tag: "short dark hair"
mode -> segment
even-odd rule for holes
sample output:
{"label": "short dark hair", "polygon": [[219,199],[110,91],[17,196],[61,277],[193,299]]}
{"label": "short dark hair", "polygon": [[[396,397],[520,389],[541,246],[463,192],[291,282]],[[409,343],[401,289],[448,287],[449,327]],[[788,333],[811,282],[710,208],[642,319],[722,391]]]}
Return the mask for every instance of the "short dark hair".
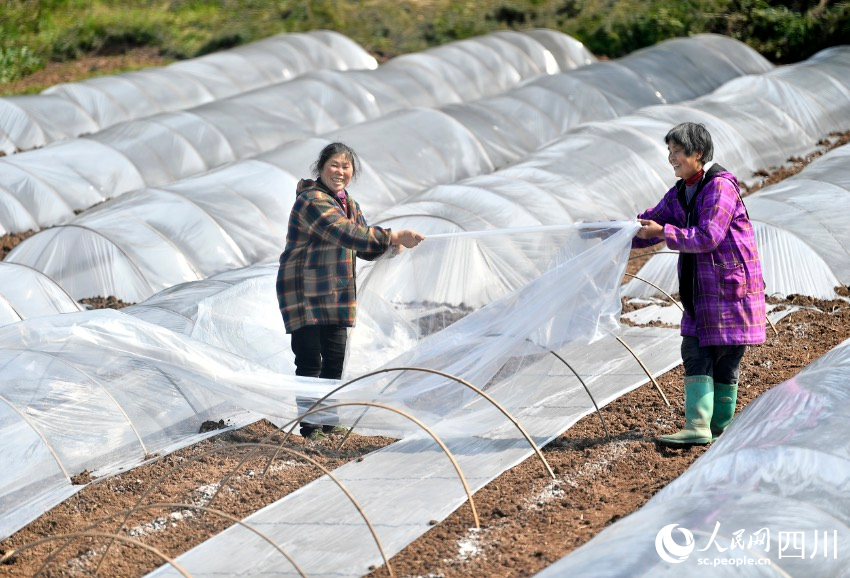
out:
{"label": "short dark hair", "polygon": [[333,157],[342,154],[352,163],[352,181],[357,177],[359,170],[359,161],[355,152],[348,146],[340,142],[334,142],[325,146],[320,153],[317,161],[313,164],[312,169],[314,176],[319,177],[326,163]]}
{"label": "short dark hair", "polygon": [[712,138],[709,132],[702,123],[684,122],[671,129],[666,135],[664,139],[665,144],[673,143],[682,146],[685,152],[689,156],[697,151],[701,151],[702,155],[700,161],[704,164],[712,160],[713,156],[713,147]]}

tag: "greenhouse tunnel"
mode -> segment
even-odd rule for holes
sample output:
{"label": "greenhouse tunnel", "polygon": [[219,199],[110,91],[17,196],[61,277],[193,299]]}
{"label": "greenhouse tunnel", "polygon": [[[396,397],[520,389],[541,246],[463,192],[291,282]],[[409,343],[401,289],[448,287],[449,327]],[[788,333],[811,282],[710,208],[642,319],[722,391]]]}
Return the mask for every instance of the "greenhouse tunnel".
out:
{"label": "greenhouse tunnel", "polygon": [[[0,478],[5,536],[79,489],[69,479],[85,470],[100,476],[197,441],[200,422],[227,416],[242,425],[265,415],[278,422],[294,418],[296,394],[321,395],[335,383],[292,378],[290,353],[271,289],[288,212],[295,183],[323,144],[342,138],[362,154],[363,175],[353,190],[377,225],[423,229],[429,242],[394,259],[379,260],[360,269],[362,310],[351,340],[363,363],[347,365],[347,378],[378,368],[418,365],[446,371],[484,388],[513,413],[540,444],[554,438],[592,410],[647,382],[648,376],[615,336],[631,344],[654,376],[680,364],[677,330],[619,326],[620,288],[637,212],[650,204],[669,182],[662,137],[673,123],[697,118],[715,133],[718,160],[746,180],[753,171],[805,152],[850,116],[849,53],[845,46],[824,51],[805,62],[775,70],[742,44],[714,36],[677,39],[620,59],[554,75],[565,63],[589,64],[568,36],[531,30],[524,35],[498,34],[401,57],[420,65],[432,90],[440,81],[441,59],[449,79],[462,53],[478,64],[475,79],[490,78],[495,50],[531,74],[523,83],[522,73],[506,74],[499,93],[468,104],[449,92],[450,103],[426,104],[409,77],[397,77],[398,106],[371,119],[363,112],[370,88],[363,88],[353,124],[299,136],[238,161],[225,161],[234,149],[216,128],[199,130],[226,164],[216,169],[202,156],[170,155],[169,163],[201,173],[174,183],[175,171],[162,171],[158,186],[142,183],[133,160],[123,195],[20,243],[0,273],[36,279],[45,303],[20,312],[4,283],[0,303],[18,316],[0,329],[0,396],[4,445],[14,443],[39,459]],[[456,476],[428,439],[396,415],[353,407],[339,409],[346,420],[361,416],[362,431],[395,434],[404,440],[337,472],[363,501],[390,553],[395,553],[466,501]],[[340,402],[379,400],[414,412],[445,439],[476,489],[532,454],[528,445],[492,406],[450,379],[404,372],[367,378],[335,395]],[[785,183],[764,189],[746,200],[763,246],[769,239],[797,258],[818,250],[799,271],[825,283],[847,278],[846,227],[832,224],[847,187],[846,154],[837,149]],[[310,571],[355,575],[382,561],[354,512],[338,516],[342,501],[320,480],[248,519],[299,552]],[[284,570],[273,554],[255,556],[244,529],[235,526],[180,558],[194,573]],[[142,141],[132,153],[159,172],[147,136],[182,134],[197,110],[120,125],[94,139],[67,141],[93,159],[108,140],[121,143],[122,132]],[[0,171],[0,188],[20,182],[30,199],[45,198],[43,212],[61,223],[55,192],[35,185],[66,178],[46,168],[52,147],[13,156]],[[717,468],[696,475],[727,486],[731,459],[743,484],[758,481],[746,448],[762,450],[757,431],[745,427],[753,407],[734,427],[744,452],[720,442]],[[675,55],[704,56],[719,76],[687,86],[663,73]],[[349,81],[387,87],[392,61],[372,72],[322,73],[285,83]],[[110,294],[138,303],[121,311],[52,312],[79,310],[72,298]],[[765,274],[792,284],[798,270],[769,252]],[[552,352],[579,363],[594,400]],[[657,498],[685,504],[687,486],[672,486]],[[332,557],[321,554],[330,535],[347,545]],[[821,400],[804,378],[793,394]],[[529,130],[511,142],[498,133],[516,129],[518,121]],[[416,150],[405,151],[392,132],[405,133]],[[629,166],[628,176],[609,171],[614,159]],[[817,490],[828,495],[836,480],[826,479]],[[112,178],[91,170],[106,191]],[[151,381],[158,388],[153,397],[139,385]],[[78,172],[76,158],[57,165]],[[552,286],[571,288],[552,300]],[[174,568],[162,567],[151,575],[173,575]],[[817,430],[802,445],[818,446]],[[841,459],[823,457],[843,472]],[[753,508],[771,501],[753,497]],[[469,94],[484,92],[474,81]],[[105,407],[109,418],[93,417]],[[415,163],[417,151],[430,151]]]}
{"label": "greenhouse tunnel", "polygon": [[160,67],[55,85],[36,95],[15,96],[0,98],[0,149],[8,155],[45,146],[53,142],[97,132],[116,124],[164,112],[186,109],[288,80],[306,72],[320,68],[347,69],[375,69],[378,63],[364,49],[345,36],[329,30],[317,30],[304,33],[288,33],[276,35],[253,43]]}
{"label": "greenhouse tunnel", "polygon": [[[55,143],[38,156],[28,152],[0,159],[0,192],[16,197],[29,211],[38,228],[62,222],[94,204],[146,186],[159,186],[194,176],[235,161],[255,156],[279,146],[418,105],[434,107],[447,102],[460,102],[504,92],[524,80],[546,73],[548,52],[528,34],[503,32],[427,50],[421,56],[430,58],[432,72],[422,67],[417,55],[404,56],[404,65],[391,62],[365,72],[320,70],[305,73],[292,80],[187,109],[168,112],[118,124],[91,135]],[[108,147],[95,175],[90,175],[88,154],[101,147]],[[21,230],[15,221],[5,222],[0,211],[0,227],[13,232]],[[45,155],[54,161],[49,171],[42,170]],[[57,196],[65,200],[64,212],[52,199]],[[575,66],[589,62],[593,57],[582,48],[586,56]],[[509,42],[515,36],[523,38],[526,42]],[[501,71],[495,79],[490,69]]]}
{"label": "greenhouse tunnel", "polygon": [[[397,113],[325,135],[324,142],[343,139],[357,150],[365,169],[354,189],[366,214],[399,202],[430,186],[493,171],[494,167],[482,143],[488,141],[490,130],[479,136],[471,132],[477,127],[460,108],[455,108],[451,117],[438,111],[421,108]],[[212,179],[235,183],[244,191],[253,183],[263,188],[249,192],[258,198],[269,197],[264,207],[280,201],[279,209],[269,213],[270,219],[259,223],[256,237],[265,237],[262,247],[250,248],[241,243],[242,252],[252,251],[258,257],[242,265],[272,257],[282,244],[282,227],[290,202],[280,200],[279,190],[292,190],[291,184],[278,190],[259,180],[246,180],[244,170],[256,170],[258,160],[282,168],[295,177],[308,166],[320,145],[314,140],[302,140],[262,155],[255,160],[233,164],[196,180],[187,180],[178,184],[185,192],[197,188],[195,199],[216,194]],[[56,244],[42,245],[46,237],[35,236],[20,245],[7,260],[39,267],[52,263],[44,271],[77,298],[112,294],[128,302],[138,302],[154,292],[142,295],[112,286],[88,286],[111,277],[96,272],[78,279],[87,286],[70,286],[60,271],[64,267],[49,254]],[[125,229],[131,222],[142,228],[149,227],[134,216],[128,216],[139,203],[130,199],[135,193],[98,208],[94,219],[104,224],[104,211],[114,211],[115,227]],[[638,82],[631,69],[640,70],[643,62],[654,64],[656,51],[674,62],[682,58],[675,49],[679,41],[671,41],[635,54],[628,68],[622,66],[616,69]],[[635,105],[658,100],[658,87],[635,91]],[[612,66],[590,67],[585,77],[598,70],[600,87],[612,83]],[[527,109],[540,112],[536,104],[540,97],[534,92],[521,88],[514,91],[519,103],[524,96],[532,100]],[[188,277],[179,275],[163,281],[151,279],[150,287],[162,287],[188,281]],[[83,259],[97,268],[108,267],[108,256],[92,255]],[[93,224],[85,212],[70,222],[92,229],[107,225]],[[716,38],[699,36],[685,41],[697,46],[714,45]],[[164,237],[160,243],[163,251],[186,244],[181,240]],[[732,69],[713,66],[718,82],[737,73]],[[133,254],[134,246],[109,233],[120,245],[122,254]],[[539,123],[563,127],[563,121],[540,114]],[[220,272],[222,268],[200,269],[198,279]],[[516,115],[516,110],[500,111],[501,123]],[[423,164],[422,149],[435,151],[428,164]],[[481,105],[489,104],[495,113],[502,104],[498,98]],[[186,254],[182,259],[187,262],[198,262],[198,256]],[[568,117],[573,117],[574,106],[562,107]],[[236,230],[233,226],[220,221],[222,230]],[[420,147],[410,145],[410,139],[419,137]],[[599,113],[604,118],[610,116],[606,105]],[[746,63],[750,53],[744,51],[740,59]],[[232,218],[233,212],[222,215],[224,219]],[[204,245],[200,244],[194,252],[203,251]],[[574,85],[567,83],[563,87],[569,90]],[[562,95],[567,102],[571,93]],[[457,150],[447,149],[447,142]],[[532,142],[535,148],[543,142]],[[122,237],[132,235],[129,229]],[[282,213],[284,218],[271,218]],[[69,241],[60,245],[69,248]],[[264,247],[271,252],[262,254]]]}

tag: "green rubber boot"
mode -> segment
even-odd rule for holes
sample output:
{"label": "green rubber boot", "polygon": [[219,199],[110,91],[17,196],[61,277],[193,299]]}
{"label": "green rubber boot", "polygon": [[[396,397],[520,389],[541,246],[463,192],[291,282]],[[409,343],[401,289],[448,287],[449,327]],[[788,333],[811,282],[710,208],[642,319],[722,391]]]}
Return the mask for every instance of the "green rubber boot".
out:
{"label": "green rubber boot", "polygon": [[712,442],[712,435],[710,424],[714,403],[714,385],[712,376],[700,375],[685,377],[685,427],[680,431],[671,435],[659,436],[656,441],[666,445],[681,445],[706,444]]}
{"label": "green rubber boot", "polygon": [[737,398],[738,384],[714,384],[714,406],[713,413],[710,425],[713,440],[723,433],[732,421],[735,413]]}

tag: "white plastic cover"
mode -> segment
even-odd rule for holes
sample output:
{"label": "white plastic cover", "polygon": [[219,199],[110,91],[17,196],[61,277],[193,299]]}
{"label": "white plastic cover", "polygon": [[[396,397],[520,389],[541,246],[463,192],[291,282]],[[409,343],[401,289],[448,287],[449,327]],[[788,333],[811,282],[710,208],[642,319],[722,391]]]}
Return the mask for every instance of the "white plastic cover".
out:
{"label": "white plastic cover", "polygon": [[[128,195],[69,221],[110,241],[94,242],[77,230],[63,232],[60,226],[47,235],[38,234],[19,245],[7,259],[42,269],[77,298],[113,294],[128,302],[139,302],[162,288],[275,257],[283,245],[292,185],[308,168],[323,144],[339,139],[355,147],[362,162],[362,172],[352,190],[370,221],[377,212],[396,205],[393,215],[432,215],[431,210],[398,204],[433,186],[491,172],[498,164],[516,160],[580,122],[593,118],[610,118],[630,104],[635,107],[654,98],[655,91],[630,70],[654,54],[650,49],[621,66],[591,66],[580,73],[585,82],[551,82],[547,79],[521,86],[507,96],[483,100],[468,106],[452,105],[447,111],[416,108],[327,133],[320,139],[298,140],[257,157],[269,170],[265,183],[257,161],[236,162],[212,173],[159,188],[190,197],[193,206],[210,212],[208,225],[217,224],[226,237],[218,255],[208,255],[209,241],[197,230],[165,222],[185,213],[167,208],[147,208],[157,221],[149,224],[135,207],[160,199],[171,207],[177,200],[146,190]],[[560,148],[541,153],[549,173],[560,174],[564,169],[579,173],[588,186],[599,177],[604,162],[586,140],[572,140],[568,147],[578,147],[574,153]],[[618,97],[616,109],[600,99],[598,103],[575,97],[586,86],[614,86],[617,73],[623,81],[642,87],[631,102]],[[212,214],[219,197],[227,195],[221,182],[248,195],[264,208],[266,220],[233,209],[224,197],[225,209]],[[162,266],[153,267],[138,265],[128,275],[112,275],[97,270],[128,260],[138,263],[151,258],[135,254],[149,249],[159,259],[169,251],[180,251],[184,254],[164,257]],[[577,203],[586,211],[594,210],[581,189],[568,195],[560,176],[549,175],[550,194],[559,200],[552,203]],[[735,71],[717,66],[711,58],[705,60],[705,74],[719,82]],[[655,48],[671,62],[686,63],[675,48],[679,43],[670,41]],[[548,126],[548,130],[509,134],[516,118],[523,119],[523,127]],[[654,157],[661,146],[646,140],[647,131],[632,134]],[[662,180],[648,175],[653,192],[663,187]],[[68,255],[74,265],[51,256],[56,250]],[[501,221],[496,228],[537,223]],[[706,39],[696,37],[687,41],[701,47]],[[552,212],[545,224],[561,223]],[[624,148],[622,153],[643,164],[637,156]],[[145,244],[134,242],[136,227]],[[603,155],[616,150],[605,142]],[[585,214],[583,220],[595,220],[599,215]],[[525,193],[534,189],[526,182],[522,183]],[[464,230],[479,229],[470,221]],[[162,235],[151,235],[149,229],[156,228]],[[621,179],[621,189],[633,177]],[[277,167],[282,168],[287,176],[281,179]],[[456,219],[471,213],[464,208]],[[542,204],[529,207],[545,212]],[[561,159],[574,158],[567,167]],[[246,171],[258,178],[245,179]],[[602,190],[605,181],[593,184]],[[144,201],[131,200],[138,194]],[[591,80],[598,71],[600,80]],[[556,75],[564,78],[576,73]],[[488,218],[492,210],[482,212]]]}
{"label": "white plastic cover", "polygon": [[610,526],[582,547],[538,573],[537,577],[586,576],[706,576],[709,563],[711,576],[805,576],[829,578],[846,575],[846,545],[850,539],[850,512],[845,496],[850,463],[844,432],[850,415],[847,382],[850,377],[850,341],[846,341],[789,379],[750,402],[719,440],[682,475],[668,485],[637,512]]}
{"label": "white plastic cover", "polygon": [[281,34],[243,46],[176,63],[162,68],[152,68],[52,86],[38,96],[16,96],[0,98],[0,150],[8,154],[44,146],[52,142],[99,131],[115,124],[169,111],[187,109],[201,104],[288,80],[300,74],[319,68],[348,69],[375,69],[378,63],[364,49],[345,36],[327,29],[302,33]]}
{"label": "white plastic cover", "polygon": [[[18,509],[38,496],[40,503],[67,495],[64,479],[86,470],[99,475],[142,460],[146,455],[192,439],[202,421],[228,415],[240,407],[262,407],[262,412],[288,419],[295,417],[295,395],[320,396],[332,383],[275,373],[240,357],[123,313],[105,310],[30,319],[0,328],[0,406],[9,418],[1,422],[3,446],[28,447],[43,456],[38,464],[5,467],[0,475],[4,529],[19,526]],[[373,369],[397,355],[396,364],[412,364],[446,370],[482,387],[500,385],[505,404],[522,404],[533,389],[513,376],[527,355],[529,362],[571,342],[589,343],[618,329],[619,298],[617,290],[636,221],[588,227],[565,227],[436,238],[398,256],[376,262],[361,290],[363,320],[379,320],[355,329],[352,336],[352,370]],[[389,383],[381,376],[361,381],[338,399],[378,399],[415,412],[429,424],[460,413],[470,433],[492,423],[492,409],[453,381],[409,375]],[[361,419],[362,426],[398,434],[411,431],[411,424],[395,415],[376,412]],[[483,254],[477,266],[463,270],[444,256],[450,246],[469,243]],[[433,306],[442,303],[456,312],[435,326]],[[353,408],[339,411],[341,417],[352,422],[360,412]],[[467,315],[437,337],[434,332],[463,315]],[[26,459],[26,453],[4,452],[8,455]],[[400,338],[392,349],[386,342]]]}
{"label": "white plastic cover", "polygon": [[[15,155],[13,167],[6,167],[6,159],[0,159],[0,202],[12,204],[14,210],[0,210],[0,230],[16,231],[52,225],[72,217],[75,211],[145,186],[158,186],[194,176],[236,160],[253,157],[283,145],[418,106],[432,107],[498,94],[526,80],[550,72],[548,51],[528,34],[505,31],[482,37],[469,39],[392,60],[375,70],[314,70],[287,82],[278,82],[259,89],[200,104],[188,110],[161,112],[131,121],[121,122],[88,137],[54,144],[46,149],[54,164],[48,178],[40,181],[41,157],[27,153]],[[109,148],[94,165],[86,153],[98,148]],[[97,166],[98,176],[89,175],[89,166]],[[498,70],[502,78],[494,82],[492,70]],[[114,86],[124,86],[129,80],[123,77]],[[427,60],[429,67],[418,66],[421,59]],[[18,171],[28,174],[28,179],[19,178]],[[50,202],[60,196],[65,203]],[[22,208],[31,216],[18,215]],[[7,195],[18,198],[5,201]]]}

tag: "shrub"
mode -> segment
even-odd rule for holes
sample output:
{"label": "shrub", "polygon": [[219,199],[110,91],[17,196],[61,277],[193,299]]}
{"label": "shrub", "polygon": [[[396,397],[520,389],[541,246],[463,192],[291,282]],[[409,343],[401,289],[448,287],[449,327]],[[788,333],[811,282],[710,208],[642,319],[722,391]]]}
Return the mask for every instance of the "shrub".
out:
{"label": "shrub", "polygon": [[41,58],[26,46],[21,47],[16,47],[0,48],[0,83],[6,83],[16,80],[33,73],[43,67],[43,62]]}

